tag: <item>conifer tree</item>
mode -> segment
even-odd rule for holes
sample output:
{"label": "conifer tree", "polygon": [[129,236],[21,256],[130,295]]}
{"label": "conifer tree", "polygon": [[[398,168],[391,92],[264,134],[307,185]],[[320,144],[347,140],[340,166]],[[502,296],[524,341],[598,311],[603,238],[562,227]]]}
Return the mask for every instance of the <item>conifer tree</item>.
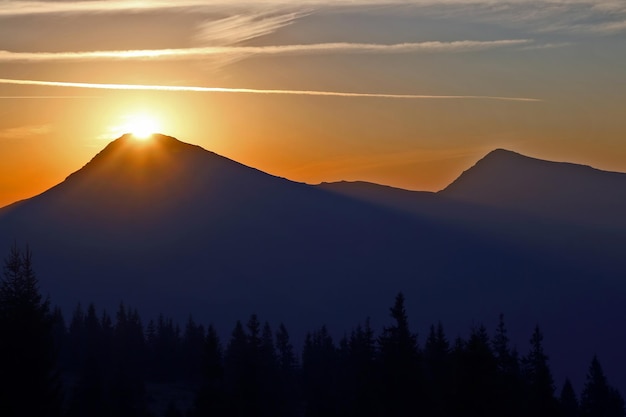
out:
{"label": "conifer tree", "polygon": [[204,344],[203,361],[202,360],[203,379],[201,387],[195,399],[193,417],[209,417],[225,415],[226,410],[226,405],[224,387],[224,371],[223,354],[220,342],[215,328],[209,324]]}
{"label": "conifer tree", "polygon": [[290,341],[289,334],[285,325],[281,322],[275,335],[276,357],[278,372],[279,408],[277,412],[277,417],[285,417],[297,415],[297,408],[300,402],[301,392],[299,388],[297,376],[297,368],[298,364],[293,347]]}
{"label": "conifer tree", "polygon": [[522,385],[520,382],[520,368],[518,355],[516,350],[510,347],[510,342],[504,320],[503,314],[500,314],[497,328],[491,342],[496,363],[497,371],[496,381],[497,381],[495,402],[494,406],[499,414],[513,417],[521,415],[522,403]]}
{"label": "conifer tree", "polygon": [[281,400],[280,377],[276,351],[274,343],[274,335],[267,320],[263,325],[260,350],[258,357],[258,380],[260,395],[261,416],[276,417],[279,413]]}
{"label": "conifer tree", "polygon": [[489,416],[495,414],[495,407],[497,380],[496,381],[497,369],[496,361],[490,346],[489,338],[485,326],[481,325],[473,328],[465,346],[460,365],[459,375],[460,379],[460,393],[459,400],[466,416]]}
{"label": "conifer tree", "polygon": [[492,342],[493,351],[496,361],[499,374],[511,376],[516,376],[519,372],[519,364],[518,359],[511,349],[510,342],[504,320],[504,314],[499,314],[499,321]]}
{"label": "conifer tree", "polygon": [[195,323],[191,315],[190,315],[186,324],[183,336],[182,344],[181,348],[182,352],[182,366],[184,371],[182,376],[186,381],[199,382],[202,376],[201,369],[198,364],[202,362],[205,338],[204,327]]}
{"label": "conifer tree", "polygon": [[424,410],[428,415],[437,416],[442,416],[447,415],[448,401],[450,386],[451,371],[450,366],[450,345],[445,335],[442,324],[440,321],[437,326],[431,325],[424,349],[424,375],[426,386],[425,388],[427,393],[424,406]]}
{"label": "conifer tree", "polygon": [[68,358],[68,369],[77,372],[84,361],[84,356],[86,339],[84,326],[85,322],[84,312],[80,303],[79,302],[73,312],[69,327],[68,336],[69,351]]}
{"label": "conifer tree", "polygon": [[69,360],[68,355],[68,351],[69,337],[64,317],[61,308],[57,306],[53,310],[51,317],[52,321],[52,329],[54,344],[54,351],[57,352],[57,359],[59,370],[67,370]]}
{"label": "conifer tree", "polygon": [[53,323],[48,300],[43,300],[38,287],[38,282],[32,264],[32,254],[28,246],[23,252],[14,244],[4,261],[0,289],[0,415],[15,417],[47,417],[60,415],[61,409],[60,387],[52,327]]}
{"label": "conifer tree", "polygon": [[625,415],[624,406],[624,401],[619,392],[609,385],[599,361],[594,354],[587,376],[585,385],[581,395],[580,408],[582,417],[622,417]]}
{"label": "conifer tree", "polygon": [[74,416],[78,417],[86,415],[97,417],[109,415],[110,411],[108,408],[109,402],[107,377],[105,373],[106,365],[103,360],[105,348],[101,323],[97,316],[94,304],[89,304],[82,328],[84,340],[83,347],[85,351],[81,352],[82,361],[78,369],[78,379],[73,389],[69,407],[68,416]]}
{"label": "conifer tree", "polygon": [[251,342],[258,346],[260,344],[258,319],[253,315],[247,323],[247,328],[252,329],[253,335],[247,335],[241,322],[237,321],[225,353],[225,384],[226,394],[229,400],[228,408],[231,415],[238,416],[254,415],[257,410],[258,394],[255,389],[255,385],[256,381],[254,376],[256,372],[252,358],[252,350],[250,347]]}
{"label": "conifer tree", "polygon": [[283,323],[281,323],[276,334],[276,340],[277,358],[280,369],[284,372],[291,373],[297,367],[297,360],[294,353],[293,346],[290,342],[288,330]]}
{"label": "conifer tree", "polygon": [[554,393],[555,390],[553,378],[548,363],[548,356],[544,353],[543,346],[543,334],[537,325],[530,340],[531,347],[529,353],[522,360],[523,372],[528,391],[528,399],[527,404],[529,414],[539,417],[546,417],[558,414],[558,405]]}
{"label": "conifer tree", "polygon": [[311,417],[324,416],[339,416],[339,391],[337,373],[337,363],[338,353],[331,336],[325,325],[306,336],[302,354],[302,363],[303,385],[305,393],[306,415]]}
{"label": "conifer tree", "polygon": [[383,370],[382,377],[382,383],[385,388],[383,393],[385,413],[393,417],[397,416],[414,415],[416,411],[416,396],[419,396],[419,372],[417,338],[410,330],[407,315],[404,304],[405,300],[403,294],[399,293],[396,297],[394,305],[390,310],[391,316],[394,322],[391,326],[385,327],[382,334],[379,338],[381,366]]}
{"label": "conifer tree", "polygon": [[179,328],[173,322],[171,318],[166,318],[160,313],[156,323],[156,335],[151,347],[152,352],[153,368],[151,371],[153,379],[160,382],[171,382],[176,380],[180,375],[181,368],[180,363],[181,344]]}
{"label": "conifer tree", "polygon": [[566,377],[559,399],[560,417],[580,417],[580,411],[578,401],[573,387],[569,379]]}
{"label": "conifer tree", "polygon": [[146,412],[144,374],[144,338],[142,325],[137,310],[128,309],[121,302],[116,317],[113,338],[114,378],[111,395],[111,405],[116,415],[120,417],[143,416]]}
{"label": "conifer tree", "polygon": [[353,403],[350,411],[352,416],[375,416],[381,414],[380,393],[380,384],[379,380],[380,373],[376,362],[377,358],[376,340],[368,317],[362,327],[359,323],[356,329],[352,332],[349,341],[349,365],[348,370],[350,379],[348,379],[353,386]]}

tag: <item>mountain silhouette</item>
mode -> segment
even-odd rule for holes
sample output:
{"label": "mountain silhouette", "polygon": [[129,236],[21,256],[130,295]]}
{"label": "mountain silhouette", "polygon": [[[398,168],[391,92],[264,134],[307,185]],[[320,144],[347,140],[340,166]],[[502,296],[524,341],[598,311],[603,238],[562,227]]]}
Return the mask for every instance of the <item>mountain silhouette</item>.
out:
{"label": "mountain silhouette", "polygon": [[[301,332],[325,324],[340,334],[368,316],[381,319],[387,316],[389,303],[398,291],[404,291],[413,325],[423,332],[428,324],[441,320],[451,334],[464,331],[473,324],[495,325],[499,313],[504,313],[518,348],[523,352],[533,326],[538,322],[553,340],[546,340],[546,350],[561,353],[553,362],[557,376],[570,369],[582,369],[595,352],[620,375],[626,375],[626,364],[621,360],[626,338],[615,334],[626,314],[626,284],[623,280],[625,236],[619,229],[607,232],[608,223],[595,217],[623,204],[623,176],[578,166],[541,161],[499,150],[488,155],[441,193],[412,192],[368,183],[338,183],[313,186],[273,176],[168,136],[156,135],[144,143],[127,134],[109,144],[85,166],[48,191],[0,210],[0,244],[7,248],[15,241],[31,245],[42,290],[68,314],[78,302],[92,303],[113,312],[121,301],[137,308],[145,318],[161,313],[183,320],[191,313],[197,321],[215,324],[226,338],[235,321],[253,312],[275,324],[283,321],[298,342]],[[606,211],[580,212],[557,222],[559,208],[578,203],[575,196],[592,201],[596,192]],[[584,376],[569,374],[576,381]],[[626,379],[617,382],[626,388]]]}
{"label": "mountain silhouette", "polygon": [[507,150],[499,149],[490,153],[465,172],[440,193],[447,197],[466,202],[524,212],[562,222],[569,222],[592,227],[601,227],[611,230],[619,229],[626,230],[626,185],[626,174],[602,171],[584,165],[546,161],[528,157]]}

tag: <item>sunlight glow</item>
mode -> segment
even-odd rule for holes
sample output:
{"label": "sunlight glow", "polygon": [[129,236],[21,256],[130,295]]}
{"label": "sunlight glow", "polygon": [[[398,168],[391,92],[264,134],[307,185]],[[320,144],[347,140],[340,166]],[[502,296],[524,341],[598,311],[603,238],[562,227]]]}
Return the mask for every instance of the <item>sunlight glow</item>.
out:
{"label": "sunlight glow", "polygon": [[139,140],[146,140],[153,134],[159,132],[160,128],[160,122],[154,117],[148,114],[135,114],[124,117],[124,123],[114,129],[121,134],[129,133]]}

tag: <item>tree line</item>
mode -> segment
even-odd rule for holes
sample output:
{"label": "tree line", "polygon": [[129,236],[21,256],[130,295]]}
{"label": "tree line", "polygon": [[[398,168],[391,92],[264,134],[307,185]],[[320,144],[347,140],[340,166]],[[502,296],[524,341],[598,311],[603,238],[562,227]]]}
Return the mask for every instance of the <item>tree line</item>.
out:
{"label": "tree line", "polygon": [[[377,334],[367,319],[336,342],[325,325],[307,333],[302,347],[298,351],[292,346],[287,328],[281,324],[275,329],[252,313],[246,322],[237,321],[229,338],[223,342],[212,325],[203,326],[190,317],[182,327],[163,315],[143,325],[137,310],[121,304],[113,317],[92,305],[76,306],[68,325],[61,311],[40,295],[29,249],[21,250],[15,244],[4,261],[0,286],[0,416],[67,416],[129,416],[233,416],[289,417],[346,416],[482,416],[625,417],[624,401],[618,391],[609,384],[597,357],[592,358],[583,389],[578,397],[569,379],[557,390],[543,346],[543,335],[538,325],[531,336],[528,350],[522,355],[511,345],[503,317],[491,336],[483,325],[472,328],[467,338],[448,339],[441,323],[431,326],[423,344],[418,344],[417,335],[411,331],[403,294],[399,292],[390,310],[390,324]],[[194,393],[190,401],[155,409],[150,387],[156,384],[167,387],[181,384]]]}

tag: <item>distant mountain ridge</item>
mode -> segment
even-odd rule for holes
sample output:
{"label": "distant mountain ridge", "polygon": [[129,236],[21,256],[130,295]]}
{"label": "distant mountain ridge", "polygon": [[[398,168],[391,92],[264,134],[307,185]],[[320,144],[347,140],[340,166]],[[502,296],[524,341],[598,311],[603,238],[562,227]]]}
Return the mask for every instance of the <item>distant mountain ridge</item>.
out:
{"label": "distant mountain ridge", "polygon": [[440,193],[446,197],[466,202],[519,211],[558,220],[603,227],[610,229],[618,228],[626,230],[626,186],[626,174],[622,173],[603,171],[583,165],[548,161],[527,157],[514,152],[499,149],[490,153],[465,172]]}
{"label": "distant mountain ridge", "polygon": [[[513,339],[521,349],[535,323],[539,322],[554,339],[546,341],[546,349],[566,353],[554,361],[560,377],[573,360],[581,370],[595,352],[621,375],[626,375],[626,364],[621,360],[626,339],[614,335],[626,316],[626,285],[624,281],[626,236],[612,208],[621,211],[625,175],[602,172],[579,166],[535,160],[501,150],[491,153],[440,193],[413,192],[361,182],[306,185],[270,175],[168,136],[155,135],[150,142],[140,142],[127,135],[112,142],[81,169],[47,192],[0,210],[0,248],[14,242],[31,244],[43,292],[68,313],[80,301],[113,311],[121,301],[138,308],[145,318],[161,312],[184,321],[191,312],[198,322],[213,322],[226,337],[235,321],[253,312],[275,324],[283,320],[293,334],[324,324],[338,332],[349,331],[349,327],[369,316],[384,317],[396,292],[404,291],[413,325],[422,330],[440,319],[452,334],[465,330],[474,322],[494,323],[501,312],[507,317]],[[589,211],[593,200],[592,187],[603,211]],[[564,207],[585,207],[563,213]],[[626,389],[626,377],[617,383]],[[618,226],[607,230],[613,220]]]}

